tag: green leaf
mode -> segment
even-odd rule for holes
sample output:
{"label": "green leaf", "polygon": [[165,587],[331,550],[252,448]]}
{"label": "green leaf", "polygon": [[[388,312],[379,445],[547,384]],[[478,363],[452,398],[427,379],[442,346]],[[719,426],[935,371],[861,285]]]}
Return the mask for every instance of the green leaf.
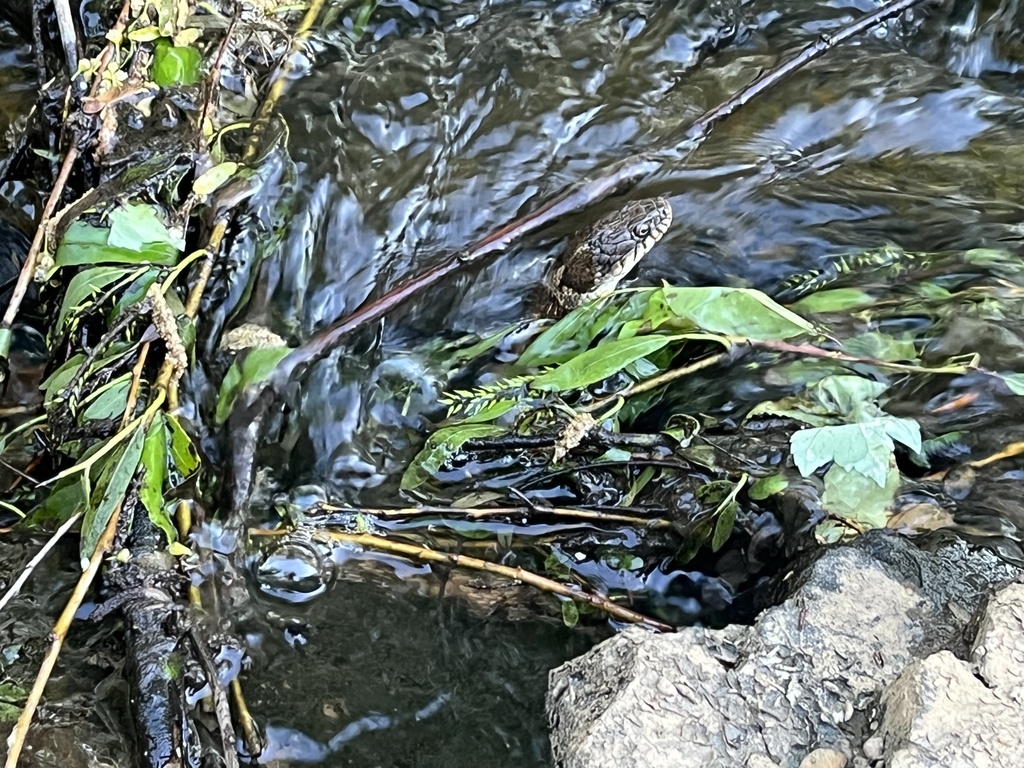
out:
{"label": "green leaf", "polygon": [[239,394],[252,384],[264,381],[272,374],[278,363],[292,351],[286,346],[251,348],[240,353],[233,362],[223,379],[218,397],[215,414],[215,422],[222,425],[230,415]]}
{"label": "green leaf", "polygon": [[1024,374],[1015,373],[1009,374],[995,374],[997,378],[1001,379],[1007,386],[1014,395],[1020,396],[1024,395]]}
{"label": "green leaf", "polygon": [[760,340],[781,340],[804,334],[813,334],[817,331],[812,324],[774,301],[758,290],[721,287],[665,287],[664,292],[668,306],[678,317],[691,321],[699,328],[709,332]]}
{"label": "green leaf", "polygon": [[793,303],[790,308],[799,313],[810,314],[838,313],[873,305],[876,300],[869,294],[858,289],[848,288],[839,288],[815,292]]}
{"label": "green leaf", "polygon": [[[116,507],[122,500],[129,484],[137,468],[142,451],[145,434],[142,429],[138,427],[120,454],[106,483],[102,488],[102,494],[97,504],[90,503],[82,523],[82,535],[80,545],[81,558],[87,561],[93,554],[104,529],[107,525]],[[95,493],[99,494],[101,489],[98,485]],[[115,461],[112,456],[109,462]]]}
{"label": "green leaf", "polygon": [[708,540],[712,533],[712,520],[708,519],[700,522],[687,534],[682,544],[676,553],[676,557],[680,563],[684,564],[693,559]]}
{"label": "green leaf", "polygon": [[758,500],[763,500],[784,490],[788,487],[789,483],[787,478],[781,474],[775,474],[758,479],[751,487],[748,492],[749,499]]}
{"label": "green leaf", "polygon": [[539,376],[532,383],[533,388],[545,391],[566,391],[583,388],[606,378],[618,372],[631,363],[663,347],[674,339],[667,336],[645,336],[632,338],[611,340],[584,352],[558,367]]}
{"label": "green leaf", "polygon": [[200,460],[193,442],[180,423],[177,416],[166,414],[165,419],[171,435],[170,448],[171,457],[175,467],[182,476],[187,477],[199,467]]}
{"label": "green leaf", "polygon": [[860,527],[870,529],[886,527],[887,511],[901,485],[901,477],[894,461],[890,460],[881,484],[857,471],[847,469],[837,464],[829,469],[824,478],[824,490],[821,500],[823,508],[833,515]]}
{"label": "green leaf", "polygon": [[[161,245],[169,247],[175,256],[184,248],[184,240],[179,236],[172,235],[166,223],[166,218],[160,209],[153,205],[129,203],[117,207],[110,212],[108,219],[110,228],[107,243],[110,247],[128,250],[140,250],[143,246]],[[168,262],[172,264],[176,262],[176,258]]]}
{"label": "green leaf", "polygon": [[164,532],[169,544],[176,540],[177,532],[169,514],[164,496],[164,487],[167,476],[168,444],[170,443],[170,434],[162,413],[156,418],[146,434],[141,457],[141,463],[144,470],[139,495],[141,501],[147,510],[150,521]]}
{"label": "green leaf", "polygon": [[67,319],[77,309],[83,306],[93,297],[101,292],[112,283],[130,273],[122,267],[116,266],[89,268],[74,276],[68,286],[56,324],[56,329],[62,329]]}
{"label": "green leaf", "polygon": [[202,70],[202,57],[198,50],[191,47],[174,46],[165,40],[159,40],[154,49],[151,73],[153,81],[161,87],[184,86],[193,85],[201,80]]}
{"label": "green leaf", "polygon": [[400,486],[402,490],[409,491],[414,490],[434,476],[455,452],[459,450],[468,440],[493,436],[504,432],[501,428],[494,425],[484,424],[475,424],[463,425],[459,425],[440,429],[428,438],[423,448],[412,461],[403,475]]}
{"label": "green leaf", "polygon": [[126,374],[102,387],[91,400],[81,415],[84,420],[100,420],[109,419],[123,414],[126,406],[131,383],[131,374]]}
{"label": "green leaf", "polygon": [[69,384],[76,374],[79,368],[85,361],[86,357],[82,352],[70,358],[55,371],[40,385],[40,389],[46,392],[44,403],[45,407],[49,409],[54,398]]}
{"label": "green leaf", "polygon": [[913,341],[908,339],[901,340],[880,332],[869,332],[844,341],[842,345],[844,353],[857,356],[892,362],[917,362],[918,358],[916,349]]}
{"label": "green leaf", "polygon": [[225,161],[210,168],[193,182],[193,191],[196,195],[205,196],[217,190],[238,171],[239,163],[231,161]]}
{"label": "green leaf", "polygon": [[579,608],[574,600],[566,599],[561,602],[561,607],[562,619],[565,626],[572,629],[578,625],[580,615]]}
{"label": "green leaf", "polygon": [[718,552],[728,540],[732,533],[734,528],[738,506],[735,502],[730,502],[725,504],[723,508],[717,517],[711,542],[711,548],[713,552]]}
{"label": "green leaf", "polygon": [[602,302],[590,302],[577,308],[546,330],[531,343],[519,358],[518,365],[530,368],[562,362],[571,358],[589,345],[600,329],[594,329],[596,320],[603,310]]}
{"label": "green leaf", "polygon": [[108,226],[94,226],[81,220],[74,221],[64,235],[55,255],[56,267],[91,266],[102,264],[147,264],[174,265],[184,244],[181,238],[172,236],[158,209],[151,205],[131,204],[115,208],[109,215]]}
{"label": "green leaf", "polygon": [[916,421],[885,416],[870,421],[800,430],[791,436],[790,442],[793,459],[802,475],[809,476],[822,466],[832,462],[847,470],[859,473],[873,480],[879,486],[884,486],[889,469],[890,458],[894,448],[893,439],[901,442],[912,451],[919,451],[921,446],[920,428]]}

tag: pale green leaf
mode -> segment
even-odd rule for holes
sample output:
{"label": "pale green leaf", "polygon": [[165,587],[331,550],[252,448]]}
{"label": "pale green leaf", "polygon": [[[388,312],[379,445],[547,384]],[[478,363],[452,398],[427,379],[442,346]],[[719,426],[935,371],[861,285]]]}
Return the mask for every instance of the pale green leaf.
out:
{"label": "pale green leaf", "polygon": [[600,381],[618,372],[631,363],[660,349],[673,339],[667,336],[645,336],[639,337],[613,340],[586,351],[554,369],[537,377],[532,384],[535,389],[557,392],[583,388]]}
{"label": "pale green leaf", "polygon": [[832,466],[824,476],[824,490],[821,501],[823,508],[832,515],[863,528],[872,529],[886,527],[887,512],[901,484],[901,476],[893,461],[889,461],[881,484],[857,471],[847,469],[837,464]]}
{"label": "pale green leaf", "polygon": [[714,333],[763,340],[781,340],[804,334],[816,334],[816,328],[803,318],[775,302],[758,290],[721,287],[665,287],[664,293],[667,304],[678,317],[691,321],[699,328]]}
{"label": "pale green leaf", "polygon": [[205,196],[210,194],[218,189],[236,173],[239,166],[237,162],[229,161],[225,161],[214,166],[208,170],[195,180],[193,184],[193,191],[196,195]]}
{"label": "pale green leaf", "polygon": [[820,291],[811,294],[790,305],[795,312],[806,314],[819,314],[844,312],[865,307],[874,304],[876,300],[869,294],[859,289],[847,288],[839,288]]}

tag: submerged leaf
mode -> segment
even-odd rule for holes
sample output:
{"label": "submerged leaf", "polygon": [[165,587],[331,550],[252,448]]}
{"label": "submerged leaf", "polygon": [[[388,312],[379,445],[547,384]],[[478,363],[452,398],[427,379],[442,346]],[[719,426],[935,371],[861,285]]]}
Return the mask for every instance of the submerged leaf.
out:
{"label": "submerged leaf", "polygon": [[862,290],[851,288],[838,288],[814,292],[790,305],[794,311],[809,314],[837,313],[865,307],[874,304],[876,300],[869,294]]}
{"label": "submerged leaf", "polygon": [[414,458],[403,475],[400,486],[402,490],[409,491],[414,490],[422,485],[435,475],[454,453],[462,447],[469,440],[497,435],[504,431],[499,427],[488,424],[466,424],[440,429],[428,438],[423,448]]}

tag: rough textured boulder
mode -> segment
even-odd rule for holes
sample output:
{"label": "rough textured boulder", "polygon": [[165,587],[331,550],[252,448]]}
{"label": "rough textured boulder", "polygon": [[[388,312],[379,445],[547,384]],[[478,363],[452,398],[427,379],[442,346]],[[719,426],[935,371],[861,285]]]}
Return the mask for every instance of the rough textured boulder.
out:
{"label": "rough textured boulder", "polygon": [[[791,577],[792,593],[782,604],[764,612],[753,627],[733,627],[720,631],[689,628],[672,635],[655,635],[631,628],[552,672],[548,700],[555,764],[568,768],[651,766],[791,766],[810,765],[830,753],[834,764],[838,753],[867,766],[862,744],[880,725],[879,701],[886,686],[898,680],[911,697],[915,663],[945,649],[967,654],[963,631],[987,584],[1013,576],[1013,571],[985,553],[972,553],[961,543],[931,555],[890,534],[868,534],[852,545],[830,549],[802,574]],[[874,738],[893,757],[917,743],[920,718],[909,710]],[[985,657],[994,668],[1013,667],[1015,649],[986,652]],[[999,621],[989,629],[983,620],[978,637],[1010,634]],[[940,762],[905,762],[900,765],[954,765]]]}
{"label": "rough textured boulder", "polygon": [[885,710],[881,731],[885,748],[885,764],[891,768],[978,768],[1024,765],[1024,584],[1014,584],[998,592],[985,608],[969,664],[945,650],[910,664],[882,696]]}

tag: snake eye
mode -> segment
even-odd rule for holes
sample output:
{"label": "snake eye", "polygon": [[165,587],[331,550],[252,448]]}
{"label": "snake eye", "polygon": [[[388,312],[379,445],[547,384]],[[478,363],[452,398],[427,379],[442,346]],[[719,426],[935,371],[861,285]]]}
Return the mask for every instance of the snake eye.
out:
{"label": "snake eye", "polygon": [[651,229],[650,225],[646,223],[640,223],[633,226],[632,231],[635,236],[640,239],[643,239],[649,236]]}

